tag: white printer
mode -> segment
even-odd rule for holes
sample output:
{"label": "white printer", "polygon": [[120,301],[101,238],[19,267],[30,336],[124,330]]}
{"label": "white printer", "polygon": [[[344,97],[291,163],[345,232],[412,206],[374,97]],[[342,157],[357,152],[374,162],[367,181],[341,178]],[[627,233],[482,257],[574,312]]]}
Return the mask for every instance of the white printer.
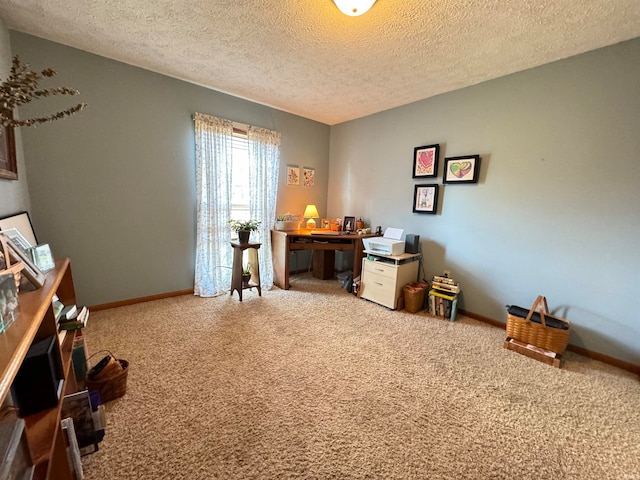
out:
{"label": "white printer", "polygon": [[390,227],[386,229],[383,237],[378,237],[362,238],[365,253],[369,253],[383,255],[398,255],[405,252],[405,242],[401,240],[404,229]]}

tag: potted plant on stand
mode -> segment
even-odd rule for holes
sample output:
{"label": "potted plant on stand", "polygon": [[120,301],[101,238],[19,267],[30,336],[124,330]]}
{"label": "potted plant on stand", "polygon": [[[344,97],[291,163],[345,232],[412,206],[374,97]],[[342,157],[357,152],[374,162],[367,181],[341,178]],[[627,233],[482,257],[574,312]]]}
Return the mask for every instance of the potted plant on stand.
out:
{"label": "potted plant on stand", "polygon": [[249,282],[251,278],[251,273],[249,265],[245,265],[243,268],[242,275],[242,281],[243,287],[245,287],[249,286]]}
{"label": "potted plant on stand", "polygon": [[250,231],[256,231],[261,222],[256,220],[235,220],[231,219],[229,223],[232,229],[238,233],[239,243],[249,243]]}

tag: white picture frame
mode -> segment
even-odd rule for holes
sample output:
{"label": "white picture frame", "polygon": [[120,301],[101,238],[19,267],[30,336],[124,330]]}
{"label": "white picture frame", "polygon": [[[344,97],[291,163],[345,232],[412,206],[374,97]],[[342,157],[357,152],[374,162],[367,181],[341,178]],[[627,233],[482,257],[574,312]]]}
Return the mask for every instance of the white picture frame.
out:
{"label": "white picture frame", "polygon": [[28,253],[29,249],[33,247],[33,246],[21,233],[17,228],[9,228],[11,229],[2,230],[1,233],[13,241],[13,243],[26,253]]}

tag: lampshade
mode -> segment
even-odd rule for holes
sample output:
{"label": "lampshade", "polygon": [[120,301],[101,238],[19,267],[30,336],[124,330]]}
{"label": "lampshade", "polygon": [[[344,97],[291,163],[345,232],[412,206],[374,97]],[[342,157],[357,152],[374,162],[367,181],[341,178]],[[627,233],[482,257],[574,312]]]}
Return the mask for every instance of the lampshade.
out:
{"label": "lampshade", "polygon": [[367,12],[372,6],[376,0],[334,0],[334,2],[339,9],[346,15],[351,16],[358,16],[363,14]]}
{"label": "lampshade", "polygon": [[310,204],[306,206],[303,216],[305,218],[310,218],[307,222],[306,226],[308,229],[312,229],[316,227],[316,223],[314,219],[312,218],[318,218],[319,214],[315,205]]}

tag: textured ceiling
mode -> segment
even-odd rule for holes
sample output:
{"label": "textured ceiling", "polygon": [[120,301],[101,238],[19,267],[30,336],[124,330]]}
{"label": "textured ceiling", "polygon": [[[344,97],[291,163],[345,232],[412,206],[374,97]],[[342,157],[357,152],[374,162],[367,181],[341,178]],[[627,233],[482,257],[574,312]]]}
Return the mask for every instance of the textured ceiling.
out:
{"label": "textured ceiling", "polygon": [[347,17],[329,0],[0,0],[0,14],[7,27],[241,97],[332,125],[640,36],[640,0],[378,0],[369,12],[359,17]]}

